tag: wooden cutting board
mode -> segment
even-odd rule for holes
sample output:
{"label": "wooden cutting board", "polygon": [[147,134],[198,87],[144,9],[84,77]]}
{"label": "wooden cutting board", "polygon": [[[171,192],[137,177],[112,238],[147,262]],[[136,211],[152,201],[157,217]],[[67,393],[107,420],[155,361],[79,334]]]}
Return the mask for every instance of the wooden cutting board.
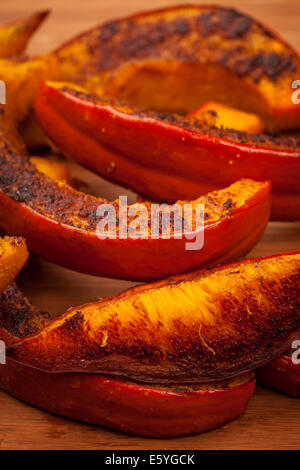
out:
{"label": "wooden cutting board", "polygon": [[[0,390],[0,449],[182,449],[300,449],[299,425],[300,413],[300,401],[271,391],[258,386],[246,412],[243,416],[219,429],[201,435],[177,439],[147,439],[128,435],[94,426],[86,425],[53,415],[18,401]],[[46,52],[74,34],[104,20],[137,11],[166,5],[166,1],[151,0],[111,0],[103,3],[98,0],[73,0],[61,2],[61,0],[12,0],[0,3],[1,22],[21,17],[34,10],[50,7],[54,10],[53,14],[34,39],[29,49],[31,53]],[[68,307],[115,294],[129,287],[132,283],[93,277],[72,272],[33,257],[30,264],[23,274],[20,283],[22,289],[37,306],[58,313],[63,313]],[[299,0],[232,0],[217,2],[223,5],[235,6],[254,15],[277,30],[296,48],[300,51],[300,34],[299,30],[300,4]],[[300,223],[270,223],[263,238],[250,255],[257,256],[300,249]],[[133,194],[107,182],[74,165],[74,174],[87,182],[91,192],[109,198],[114,198],[124,193],[134,200]],[[172,0],[173,4],[182,3]]]}

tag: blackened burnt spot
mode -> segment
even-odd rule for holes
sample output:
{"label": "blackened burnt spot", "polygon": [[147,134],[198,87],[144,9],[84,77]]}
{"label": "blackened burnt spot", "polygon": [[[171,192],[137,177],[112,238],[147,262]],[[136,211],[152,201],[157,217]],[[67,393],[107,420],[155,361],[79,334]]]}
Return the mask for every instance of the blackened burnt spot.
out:
{"label": "blackened burnt spot", "polygon": [[255,82],[258,82],[264,74],[274,81],[286,72],[290,72],[294,73],[296,70],[295,57],[291,54],[279,54],[272,52],[267,52],[261,51],[254,55],[244,54],[242,50],[238,48],[226,48],[216,60],[220,64],[230,69],[239,76],[251,76]]}
{"label": "blackened burnt spot", "polygon": [[241,17],[237,19],[236,19],[228,30],[227,37],[231,39],[236,38],[242,36],[248,32],[250,28],[251,24],[251,19],[247,17]]}
{"label": "blackened burnt spot", "polygon": [[267,55],[264,58],[263,62],[264,68],[266,72],[271,78],[275,78],[279,71],[280,71],[281,65],[281,61],[280,56],[276,53],[272,52]]}
{"label": "blackened burnt spot", "polygon": [[275,35],[268,29],[266,28],[262,28],[262,33],[267,37],[273,39],[275,39]]}
{"label": "blackened burnt spot", "polygon": [[291,55],[285,56],[287,55],[280,55],[274,52],[270,52],[269,54],[265,54],[263,58],[263,69],[266,74],[273,80],[285,70],[287,69],[291,69],[291,71],[295,71],[296,67],[294,63],[293,56]]}
{"label": "blackened burnt spot", "polygon": [[201,33],[204,38],[211,34],[217,33],[226,38],[233,39],[244,36],[250,29],[253,21],[247,16],[241,14],[233,9],[221,8],[212,13],[204,12],[197,17],[196,22],[196,27]]}
{"label": "blackened burnt spot", "polygon": [[0,296],[0,326],[13,336],[20,338],[27,336],[27,335],[35,333],[51,319],[51,315],[46,312],[37,310],[28,300],[17,287],[15,283],[12,283]]}
{"label": "blackened burnt spot", "polygon": [[69,318],[66,319],[58,328],[59,330],[63,332],[64,335],[69,336],[77,336],[77,335],[81,330],[82,332],[84,321],[84,316],[82,312],[78,311],[76,313]]}
{"label": "blackened burnt spot", "polygon": [[143,57],[145,50],[147,50],[153,46],[151,39],[147,34],[143,33],[139,33],[128,39],[124,39],[117,45],[117,49],[121,56],[127,58],[135,57],[135,58],[139,57]]}
{"label": "blackened burnt spot", "polygon": [[152,38],[154,42],[158,44],[158,43],[162,42],[165,38],[166,30],[164,22],[159,22],[156,24],[154,24],[152,31]]}
{"label": "blackened burnt spot", "polygon": [[234,204],[234,202],[232,201],[233,200],[229,198],[223,203],[223,207],[226,208],[231,208]]}
{"label": "blackened burnt spot", "polygon": [[[94,230],[96,225],[96,220],[95,216],[97,208],[99,204],[108,201],[82,193],[76,191],[65,185],[61,185],[53,180],[38,172],[30,162],[26,156],[16,155],[13,156],[1,149],[0,154],[0,190],[13,199],[18,202],[24,203],[35,211],[60,223],[75,226],[80,222],[86,230]],[[85,217],[78,220],[82,211]]]}
{"label": "blackened burnt spot", "polygon": [[112,22],[107,23],[100,27],[99,32],[99,40],[105,42],[111,40],[119,31],[119,24],[116,22],[112,21]]}
{"label": "blackened burnt spot", "polygon": [[198,17],[196,21],[196,28],[200,30],[201,36],[206,37],[213,32],[214,28],[213,14],[205,12],[198,16]]}
{"label": "blackened burnt spot", "polygon": [[177,19],[174,24],[174,29],[175,33],[186,34],[190,31],[189,23],[186,20],[182,19]]}
{"label": "blackened burnt spot", "polygon": [[227,31],[232,25],[236,20],[242,17],[240,13],[233,9],[220,8],[217,13],[219,21],[219,25],[222,30]]}

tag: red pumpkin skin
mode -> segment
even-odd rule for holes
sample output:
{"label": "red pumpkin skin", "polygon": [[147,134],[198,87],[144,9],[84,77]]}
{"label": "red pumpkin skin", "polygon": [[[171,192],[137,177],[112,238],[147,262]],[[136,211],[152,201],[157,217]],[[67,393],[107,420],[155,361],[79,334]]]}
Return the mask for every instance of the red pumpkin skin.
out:
{"label": "red pumpkin skin", "polygon": [[141,119],[138,115],[122,113],[108,104],[95,103],[67,93],[46,83],[41,83],[37,93],[35,103],[35,109],[38,120],[47,134],[55,144],[79,163],[108,179],[131,188],[137,192],[153,199],[174,202],[178,200],[192,200],[208,192],[225,187],[242,178],[248,178],[260,181],[270,180],[272,185],[272,207],[271,218],[275,220],[300,220],[300,186],[299,182],[300,166],[300,152],[280,150],[273,148],[256,147],[202,134],[149,117]]}
{"label": "red pumpkin skin", "polygon": [[204,228],[204,247],[200,250],[186,250],[185,245],[187,241],[184,237],[180,239],[112,239],[100,240],[95,232],[90,232],[67,225],[61,224],[40,214],[24,204],[17,202],[7,195],[0,191],[0,216],[2,228],[9,234],[21,235],[25,237],[28,248],[49,261],[77,271],[106,277],[142,281],[153,280],[169,276],[176,273],[183,273],[204,265],[210,265],[237,260],[246,254],[258,242],[264,231],[269,218],[270,208],[270,186],[267,182],[260,190],[241,207],[222,219]]}
{"label": "red pumpkin skin", "polygon": [[188,435],[204,432],[219,426],[237,417],[244,412],[248,402],[254,392],[255,386],[254,380],[244,384],[225,389],[204,391],[191,391],[187,392],[170,390],[164,390],[137,384],[124,382],[95,374],[50,374],[19,364],[8,358],[6,365],[0,365],[0,387],[19,399],[52,412],[77,420],[99,425],[142,436],[162,438]]}
{"label": "red pumpkin skin", "polygon": [[270,388],[294,397],[300,397],[300,364],[293,364],[291,356],[284,354],[263,366],[256,371],[257,380],[262,384]]}

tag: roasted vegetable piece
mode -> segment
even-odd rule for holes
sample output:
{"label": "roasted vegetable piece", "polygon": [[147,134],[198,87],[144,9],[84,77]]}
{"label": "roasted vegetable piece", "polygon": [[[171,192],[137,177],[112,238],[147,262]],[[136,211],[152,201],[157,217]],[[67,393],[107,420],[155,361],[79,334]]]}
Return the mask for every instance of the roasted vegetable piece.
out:
{"label": "roasted vegetable piece", "polygon": [[214,126],[220,128],[234,129],[243,132],[260,134],[264,131],[264,127],[262,121],[257,115],[236,109],[214,101],[205,103],[187,116],[188,118],[195,117],[201,121],[202,121],[210,126]]}
{"label": "roasted vegetable piece", "polygon": [[[209,430],[239,416],[244,410],[254,391],[255,383],[253,373],[243,374],[230,380],[207,384],[166,386],[157,384],[151,386],[95,374],[70,373],[66,374],[49,374],[18,363],[7,357],[6,364],[0,366],[0,387],[4,389],[16,397],[39,407],[74,419],[105,426],[126,432],[153,437],[170,437],[197,433]],[[15,286],[11,285],[0,297],[0,340],[5,339],[7,344],[38,330],[49,321],[50,315],[35,309]]]}
{"label": "roasted vegetable piece", "polygon": [[4,238],[0,238],[0,292],[2,292],[14,278],[15,278],[26,262],[28,258],[28,254],[24,238],[18,237],[11,237],[5,236]]}
{"label": "roasted vegetable piece", "polygon": [[[288,351],[272,360],[271,362],[263,366],[256,371],[257,378],[261,384],[283,393],[296,397],[300,397],[300,364],[293,361],[293,355],[295,355],[295,350],[291,352]],[[300,338],[300,334],[298,334],[298,341]],[[299,357],[299,352],[297,356],[297,360]]]}
{"label": "roasted vegetable piece", "polygon": [[38,12],[28,17],[9,24],[0,27],[0,58],[12,56],[22,54],[24,51],[30,38],[35,31],[49,14],[49,10]]}
{"label": "roasted vegetable piece", "polygon": [[276,137],[264,134],[257,135],[210,126],[194,118],[183,118],[179,116],[148,112],[74,89],[72,85],[49,82],[41,84],[36,96],[36,113],[43,128],[56,145],[80,163],[108,179],[129,187],[139,193],[158,200],[173,202],[179,199],[193,199],[197,195],[226,186],[241,178],[245,177],[260,181],[270,180],[272,184],[272,218],[278,220],[300,220],[300,138],[284,136]]}
{"label": "roasted vegetable piece", "polygon": [[185,5],[140,13],[126,18],[111,21],[80,35],[59,48],[54,54],[59,63],[60,72],[64,79],[77,80],[92,90],[97,90],[113,97],[123,99],[137,106],[164,112],[188,113],[207,101],[213,100],[260,115],[269,131],[300,127],[300,107],[291,102],[291,82],[299,78],[300,62],[296,52],[271,30],[252,18],[233,9],[203,5]]}
{"label": "roasted vegetable piece", "polygon": [[[204,227],[193,225],[193,230],[179,238],[175,235],[181,235],[172,218],[172,207],[162,206],[158,211],[158,219],[168,212],[171,220],[169,233],[164,232],[162,223],[158,223],[158,235],[151,238],[151,204],[146,202],[142,207],[146,213],[142,217],[143,222],[136,239],[131,238],[130,234],[137,217],[129,214],[135,209],[139,212],[141,205],[124,206],[129,218],[126,229],[130,235],[124,237],[119,236],[120,222],[120,208],[118,200],[111,203],[104,199],[99,199],[76,191],[64,183],[54,181],[36,170],[26,156],[17,155],[4,144],[0,156],[0,223],[7,233],[23,235],[32,251],[53,262],[83,272],[110,277],[141,280],[160,278],[174,273],[181,272],[207,264],[215,264],[224,260],[238,259],[250,250],[260,238],[268,221],[270,210],[270,187],[268,183],[259,183],[248,180],[238,182],[226,189],[202,197],[190,203],[194,208],[199,204],[204,204]],[[108,227],[104,233],[105,239],[100,239],[97,233],[97,227],[101,220],[97,215],[98,207],[108,203],[116,216],[116,226]],[[191,242],[187,235],[200,236],[204,233],[205,240],[203,248],[196,250],[186,250],[186,244]],[[182,209],[184,202],[179,201],[178,206]]]}
{"label": "roasted vegetable piece", "polygon": [[[55,51],[28,62],[27,67],[35,68],[38,60],[41,69],[38,78],[78,81],[90,89],[115,97],[122,98],[140,106],[161,111],[188,113],[204,103],[213,99],[234,107],[244,106],[245,110],[256,113],[263,119],[269,130],[298,128],[300,124],[300,107],[291,103],[291,84],[299,75],[299,57],[290,47],[271,31],[251,18],[232,9],[208,6],[181,6],[147,12],[107,23],[78,36]],[[23,70],[18,67],[19,78],[22,83],[22,93],[16,101],[26,102],[27,88],[35,89],[35,77],[22,77]],[[7,72],[17,64],[0,62],[1,79],[8,82]],[[26,136],[30,144],[35,145],[47,142],[42,135],[32,139],[32,132],[27,127]]]}
{"label": "roasted vegetable piece", "polygon": [[11,358],[21,363],[49,372],[93,372],[120,376],[149,383],[197,383],[227,378],[255,368],[269,361],[287,349],[300,327],[299,291],[300,287],[300,252],[249,260],[210,270],[204,270],[133,288],[115,297],[69,309],[64,316],[55,319],[35,334],[13,344],[8,351]]}
{"label": "roasted vegetable piece", "polygon": [[[29,62],[16,63],[6,70],[9,98],[6,105],[2,106],[0,118],[0,224],[7,233],[26,236],[29,249],[49,260],[78,271],[110,277],[141,280],[157,279],[178,272],[183,272],[204,265],[237,259],[247,253],[260,238],[268,221],[270,209],[270,188],[268,183],[258,183],[251,181],[243,181],[226,190],[203,197],[193,202],[193,205],[205,203],[204,249],[198,250],[186,251],[187,237],[179,238],[175,236],[179,232],[172,221],[172,207],[163,207],[158,210],[158,217],[163,216],[163,212],[169,212],[171,220],[169,238],[164,237],[159,223],[158,237],[146,239],[150,232],[149,223],[151,212],[150,203],[143,206],[147,213],[142,219],[144,227],[137,239],[119,237],[119,205],[117,201],[109,205],[116,213],[116,229],[108,230],[106,240],[100,240],[96,232],[97,226],[101,218],[97,216],[97,210],[109,201],[77,192],[65,184],[51,180],[37,170],[25,154],[24,144],[18,132],[18,124],[24,117],[28,111],[38,83],[43,74],[50,73],[53,63],[49,62],[49,69],[40,58]],[[129,214],[125,228],[132,231],[135,217]],[[137,204],[124,209],[133,212],[140,207]],[[198,231],[192,230],[195,235],[200,235],[204,232],[201,227]],[[22,91],[24,81],[29,84]]]}

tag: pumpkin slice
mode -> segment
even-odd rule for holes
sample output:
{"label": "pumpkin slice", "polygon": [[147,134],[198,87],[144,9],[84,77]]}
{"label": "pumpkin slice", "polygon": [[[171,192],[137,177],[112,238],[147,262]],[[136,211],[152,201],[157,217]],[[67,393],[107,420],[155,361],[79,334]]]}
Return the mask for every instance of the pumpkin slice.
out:
{"label": "pumpkin slice", "polygon": [[[95,374],[69,373],[65,374],[46,373],[16,362],[7,356],[5,365],[0,365],[0,387],[21,400],[47,410],[73,419],[104,426],[130,433],[152,437],[173,437],[199,433],[220,426],[243,413],[254,391],[255,382],[253,373],[242,374],[235,378],[206,384],[147,385],[121,379]],[[7,345],[40,329],[48,322],[51,316],[34,308],[15,285],[11,285],[0,297],[0,339],[5,340]]]}
{"label": "pumpkin slice", "polygon": [[251,370],[267,362],[286,350],[300,328],[299,294],[300,290],[300,252],[256,259],[252,259],[225,266],[178,276],[155,283],[135,287],[119,295],[97,302],[70,308],[65,315],[53,320],[38,332],[13,344],[8,351],[11,358],[23,364],[49,372],[89,372],[114,375],[149,383],[196,383],[223,379]]}
{"label": "pumpkin slice", "polygon": [[186,5],[139,13],[125,18],[110,21],[76,37],[59,48],[55,53],[63,79],[81,82],[91,90],[124,100],[136,106],[158,111],[187,114],[207,101],[214,100],[258,115],[270,131],[300,127],[300,106],[292,103],[292,81],[299,79],[300,61],[296,52],[274,32],[253,18],[231,8],[203,5]]}
{"label": "pumpkin slice", "polygon": [[81,164],[110,180],[129,187],[138,193],[154,199],[174,202],[179,199],[193,199],[210,191],[225,187],[242,178],[249,178],[259,181],[270,180],[272,184],[272,218],[276,220],[300,220],[300,138],[283,135],[275,137],[267,134],[252,134],[231,129],[212,126],[194,117],[183,118],[179,116],[146,111],[112,100],[82,91],[68,83],[49,82],[41,84],[36,96],[35,108],[38,119],[44,130],[59,148]]}

